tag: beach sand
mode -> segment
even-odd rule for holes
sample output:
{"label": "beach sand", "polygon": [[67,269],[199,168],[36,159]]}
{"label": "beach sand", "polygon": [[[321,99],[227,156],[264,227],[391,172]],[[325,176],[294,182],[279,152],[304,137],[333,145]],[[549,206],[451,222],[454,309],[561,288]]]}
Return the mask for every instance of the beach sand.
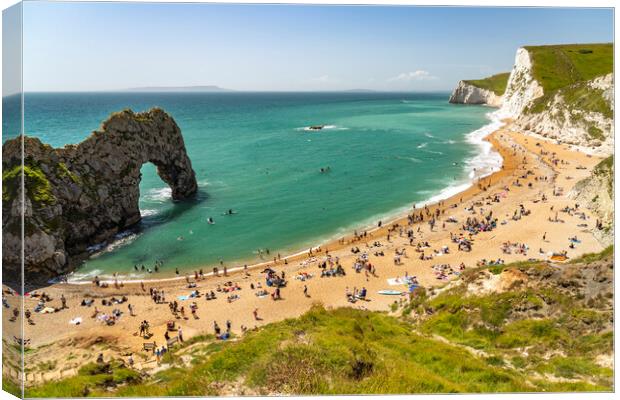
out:
{"label": "beach sand", "polygon": [[[443,211],[433,232],[426,221],[413,225],[415,239],[411,247],[406,234],[400,236],[398,227],[387,240],[388,229],[396,223],[408,230],[406,216],[395,221],[384,222],[383,227],[369,232],[366,238],[353,242],[352,236],[323,245],[312,262],[306,253],[288,258],[288,265],[270,262],[249,269],[250,277],[242,271],[229,272],[229,277],[208,276],[197,282],[197,289],[203,294],[228,281],[238,283],[242,290],[236,291],[240,298],[230,303],[226,299],[228,294],[218,292],[216,300],[206,301],[204,296],[179,302],[186,310],[186,318],[175,319],[167,304],[154,304],[149,294],[149,288],[163,289],[167,301],[192,292],[185,280],[145,281],[145,292],[137,282],[126,283],[120,288],[98,288],[91,284],[57,284],[38,290],[53,297],[48,306],[59,307],[61,293],[66,297],[68,309],[48,314],[33,313],[33,325],[26,324],[24,333],[33,349],[26,354],[26,366],[32,370],[27,376],[27,384],[71,375],[84,363],[94,360],[102,352],[106,360],[115,357],[125,358],[133,352],[137,368],[152,372],[159,368],[153,354],[140,350],[146,340],[137,334],[140,321],[148,319],[153,335],[148,341],[163,345],[167,321],[174,320],[182,329],[185,340],[200,334],[213,333],[213,321],[225,328],[226,320],[231,320],[233,333],[241,334],[240,325],[252,328],[302,314],[315,303],[322,303],[326,308],[348,306],[388,312],[393,302],[404,300],[405,296],[379,295],[377,291],[386,289],[407,291],[407,286],[390,286],[386,279],[416,275],[420,285],[427,288],[442,286],[458,275],[450,275],[448,280],[437,279],[432,265],[449,264],[456,272],[461,262],[471,269],[482,259],[490,260],[503,259],[506,263],[531,259],[547,260],[552,252],[566,251],[569,259],[585,253],[602,251],[603,247],[591,234],[597,218],[582,206],[586,219],[560,211],[564,206],[574,207],[576,203],[567,197],[575,183],[588,176],[601,159],[570,148],[511,131],[508,125],[487,137],[504,159],[502,170],[482,179],[467,190],[428,208],[432,212],[438,207]],[[450,242],[450,233],[459,234],[463,222],[470,216],[480,218],[491,210],[498,223],[497,229],[473,235],[472,252],[457,251],[457,243]],[[288,284],[282,291],[282,300],[274,301],[269,297],[259,298],[249,286],[259,282],[271,293],[274,289],[265,287],[263,270],[267,264],[278,272],[285,271]],[[346,276],[321,278],[317,262],[325,260],[325,248],[332,257],[338,257],[346,272]],[[358,255],[351,252],[352,246],[368,253],[370,262],[376,267],[376,277],[354,272],[352,267]],[[115,307],[124,312],[116,325],[108,326],[90,316],[96,306],[102,313],[110,313]],[[427,255],[448,245],[451,253],[436,256],[431,260],[420,260],[414,246],[420,242],[429,242],[430,248],[424,250]],[[344,291],[355,288],[367,288],[369,301],[348,302]],[[527,254],[503,254],[501,246],[508,241],[529,246]],[[127,296],[129,302],[114,306],[101,306],[101,299],[113,297]],[[17,296],[7,295],[11,309],[3,308],[3,323],[7,326],[12,307],[17,304]],[[394,263],[395,250],[405,248],[407,255],[399,266]],[[518,221],[511,218],[521,205],[531,213]],[[37,370],[37,366],[52,359],[56,363],[52,371]],[[300,272],[312,273],[314,277],[304,282],[294,278]],[[33,310],[39,299],[26,297],[25,308]],[[197,319],[192,317],[188,307],[193,300],[198,304]],[[83,307],[79,305],[84,297],[96,299],[92,307]],[[569,236],[580,239],[573,249],[569,248]],[[126,303],[133,304],[136,316],[129,316]],[[82,318],[81,325],[73,325],[68,322],[77,316]],[[552,153],[565,163],[552,164]],[[252,314],[256,308],[262,320],[256,321]],[[487,200],[497,194],[501,201],[494,202]],[[550,222],[548,218],[555,218],[556,212],[561,222]],[[473,205],[476,212],[474,216],[466,209]],[[302,293],[305,284],[308,288],[309,298]],[[449,217],[456,218],[457,223],[445,222]],[[375,251],[383,251],[385,256],[374,256]],[[378,241],[382,246],[368,248]],[[205,266],[205,272],[211,271],[212,266]],[[548,201],[540,201],[544,193]],[[561,195],[553,194],[561,188]],[[518,180],[521,186],[513,185]]]}

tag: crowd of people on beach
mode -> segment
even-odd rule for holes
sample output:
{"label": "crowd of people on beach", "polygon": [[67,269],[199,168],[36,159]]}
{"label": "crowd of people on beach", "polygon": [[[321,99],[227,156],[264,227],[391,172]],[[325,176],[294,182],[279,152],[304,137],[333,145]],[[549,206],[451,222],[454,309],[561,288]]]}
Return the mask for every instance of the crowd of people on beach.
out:
{"label": "crowd of people on beach", "polygon": [[[179,324],[208,324],[213,320],[213,332],[218,340],[227,340],[233,337],[231,319],[216,321],[209,317],[209,310],[213,305],[197,301],[202,297],[217,304],[233,303],[247,294],[254,302],[267,301],[271,304],[280,304],[295,287],[308,299],[311,295],[310,289],[318,278],[340,278],[342,286],[346,285],[345,296],[348,303],[366,304],[373,297],[367,289],[370,280],[379,277],[377,266],[393,264],[390,268],[402,268],[417,263],[438,280],[445,281],[461,274],[466,268],[465,262],[459,262],[460,252],[471,252],[475,244],[480,247],[480,233],[495,231],[500,223],[494,212],[495,205],[519,188],[540,181],[547,182],[547,176],[537,176],[531,169],[524,169],[517,179],[501,187],[497,184],[498,193],[490,190],[491,184],[480,179],[477,185],[487,193],[474,199],[456,200],[448,206],[443,200],[433,206],[414,207],[403,222],[389,224],[379,221],[377,226],[386,236],[379,235],[376,230],[355,231],[349,238],[344,237],[337,242],[345,249],[340,253],[343,259],[331,254],[325,247],[309,248],[306,257],[299,262],[299,270],[287,270],[294,281],[289,288],[286,271],[279,266],[288,265],[288,259],[272,255],[269,249],[257,249],[259,259],[274,259],[266,262],[259,278],[250,279],[248,266],[225,282],[210,284],[202,268],[186,276],[181,296],[175,289],[163,289],[164,285],[140,282],[143,297],[149,296],[155,309],[163,305],[169,308],[163,346],[146,346],[159,361],[177,341],[183,343],[183,331]],[[84,307],[94,307],[91,317],[106,327],[128,319],[123,309],[125,303],[130,317],[139,316],[141,312],[128,302],[131,297],[115,295],[102,298],[84,297],[79,304]],[[529,249],[527,243],[504,241],[499,248],[502,256],[478,259],[476,266],[499,266],[505,263],[503,255],[527,257]],[[40,313],[47,309],[57,312],[68,307],[64,296],[56,300],[44,293],[30,293],[38,302],[33,312]],[[576,204],[558,209],[551,207],[549,221],[560,222],[559,215],[586,219],[586,213]],[[506,211],[504,223],[513,223],[532,214],[525,203]],[[134,272],[159,273],[165,262],[157,259],[152,267],[134,264]],[[145,319],[139,323],[137,335],[146,340],[152,340],[151,323]],[[217,278],[230,276],[228,267],[222,262],[213,269],[213,276]],[[94,290],[102,294],[110,285],[96,276],[93,280]],[[449,241],[435,241],[433,237],[439,229],[449,232]],[[568,247],[573,248],[581,243],[576,234],[568,237]],[[406,272],[404,281],[409,286],[419,286],[418,277],[410,278]],[[252,318],[256,323],[263,320],[253,305]],[[114,274],[114,289],[124,288],[124,284]],[[34,325],[32,314],[28,308],[25,314],[27,320]],[[156,320],[152,319],[155,336],[160,338]],[[261,312],[268,321],[274,318],[264,308]],[[566,249],[553,252],[556,257],[566,256]],[[563,161],[554,155],[553,165],[562,165]],[[18,319],[19,310],[14,308],[12,320]],[[543,194],[534,203],[548,200]],[[235,325],[243,332],[249,329],[243,325]],[[4,308],[11,307],[3,295]],[[313,288],[312,296],[320,298]],[[407,252],[416,251],[409,259]],[[596,228],[603,225],[597,219]],[[135,333],[135,321],[130,328]],[[499,253],[496,245],[492,251]],[[379,257],[388,257],[384,262]],[[175,268],[176,275],[182,274]]]}

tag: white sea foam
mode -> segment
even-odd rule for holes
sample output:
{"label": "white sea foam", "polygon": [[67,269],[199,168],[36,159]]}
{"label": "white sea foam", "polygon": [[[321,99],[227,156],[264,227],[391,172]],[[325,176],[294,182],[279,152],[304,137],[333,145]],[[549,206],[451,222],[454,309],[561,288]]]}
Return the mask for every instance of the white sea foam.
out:
{"label": "white sea foam", "polygon": [[431,134],[427,132],[423,134],[425,135],[425,136],[429,138],[433,138],[435,137]]}
{"label": "white sea foam", "polygon": [[67,278],[67,281],[71,283],[81,283],[85,281],[88,281],[96,276],[100,276],[102,272],[102,270],[97,269],[87,272],[83,272],[75,271],[69,274]]}
{"label": "white sea foam", "polygon": [[144,200],[158,202],[168,202],[172,197],[172,190],[168,186],[163,188],[156,188],[148,190],[144,196]]}
{"label": "white sea foam", "polygon": [[99,251],[104,248],[105,248],[106,244],[104,243],[99,243],[87,247],[86,250],[90,253],[98,252]]}
{"label": "white sea foam", "polygon": [[429,144],[425,142],[426,143],[423,143],[417,146],[418,149],[421,149],[427,146]]}
{"label": "white sea foam", "polygon": [[140,211],[141,217],[147,217],[155,215],[158,213],[158,210],[150,209],[141,209]]}
{"label": "white sea foam", "polygon": [[90,258],[95,258],[100,256],[105,253],[111,252],[123,246],[127,245],[131,243],[138,238],[139,234],[135,232],[131,231],[124,231],[115,235],[114,241],[108,243],[104,243],[98,244],[94,246],[90,246],[87,250],[92,253]]}
{"label": "white sea foam", "polygon": [[499,110],[486,115],[492,121],[488,124],[466,135],[466,141],[479,147],[480,149],[479,153],[465,162],[469,179],[473,180],[487,176],[501,169],[503,160],[500,154],[494,150],[492,144],[483,139],[504,125],[502,121],[504,117]]}
{"label": "white sea foam", "polygon": [[431,197],[426,201],[421,204],[432,204],[449,198],[457,194],[466,190],[472,186],[472,182],[468,182],[457,185],[449,186],[442,190],[437,194]]}

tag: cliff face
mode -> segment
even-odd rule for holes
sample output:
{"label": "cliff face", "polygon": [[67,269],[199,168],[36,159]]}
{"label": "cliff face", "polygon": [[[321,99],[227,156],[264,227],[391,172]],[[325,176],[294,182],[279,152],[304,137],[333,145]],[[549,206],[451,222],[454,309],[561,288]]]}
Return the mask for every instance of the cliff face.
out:
{"label": "cliff face", "polygon": [[10,272],[20,269],[20,243],[21,227],[20,218],[21,178],[23,170],[25,192],[24,203],[24,227],[25,277],[27,281],[38,281],[71,271],[89,246],[109,240],[120,231],[140,221],[141,217],[138,205],[139,196],[140,168],[145,163],[150,162],[156,165],[159,177],[171,187],[173,200],[181,200],[193,196],[197,190],[195,175],[188,157],[180,130],[173,119],[161,109],[153,109],[147,112],[136,114],[128,110],[113,114],[102,124],[101,128],[81,143],[55,149],[36,138],[24,137],[24,168],[20,164],[20,138],[7,141],[3,146],[3,268],[6,280],[10,280]]}
{"label": "cliff face", "polygon": [[523,131],[536,134],[565,143],[584,147],[599,155],[609,155],[613,153],[614,128],[613,123],[613,93],[614,87],[612,70],[613,50],[611,44],[585,44],[577,45],[539,46],[520,48],[516,51],[515,63],[507,82],[502,96],[498,96],[502,74],[475,81],[461,81],[450,97],[450,103],[483,104],[500,107],[500,115],[512,119],[514,126]]}
{"label": "cliff face", "polygon": [[489,90],[477,87],[464,81],[460,81],[457,87],[453,92],[449,100],[450,103],[463,104],[483,104],[495,107],[500,107],[502,103],[502,97]]}
{"label": "cliff face", "polygon": [[590,148],[594,153],[608,155],[613,153],[614,128],[613,123],[613,74],[608,74],[585,81],[573,83],[552,93],[545,93],[542,85],[534,78],[532,57],[529,51],[522,47],[517,52],[514,68],[511,73],[500,112],[505,116],[513,119],[513,123],[521,130],[537,134],[569,144]]}
{"label": "cliff face", "polygon": [[[613,46],[609,44],[574,44],[576,45],[528,46],[517,50],[514,64],[502,96],[496,101],[502,105],[498,113],[501,117],[511,119],[513,128],[528,133],[532,133],[567,144],[580,146],[597,155],[610,155],[614,153],[613,95],[614,91],[613,72]],[[602,243],[609,244],[613,239],[613,158],[609,158],[598,166],[590,177],[578,183],[570,196],[591,209],[602,222],[602,227],[594,232]],[[493,78],[498,78],[500,74],[477,81],[461,81],[450,98],[450,103],[491,104],[497,100],[487,95],[492,92],[467,83],[474,82],[486,87],[493,87]]]}
{"label": "cliff face", "polygon": [[532,68],[532,62],[529,54],[523,47],[517,50],[514,66],[509,78],[505,94],[504,95],[501,109],[503,113],[511,117],[516,118],[520,116],[528,105],[535,99],[543,95],[543,89],[533,77],[531,72]]}
{"label": "cliff face", "polygon": [[598,240],[605,245],[609,245],[613,244],[614,234],[614,212],[613,189],[614,170],[613,167],[613,156],[611,156],[597,165],[591,176],[578,182],[569,195],[569,197],[584,205],[593,212],[601,220],[601,228],[593,231]]}

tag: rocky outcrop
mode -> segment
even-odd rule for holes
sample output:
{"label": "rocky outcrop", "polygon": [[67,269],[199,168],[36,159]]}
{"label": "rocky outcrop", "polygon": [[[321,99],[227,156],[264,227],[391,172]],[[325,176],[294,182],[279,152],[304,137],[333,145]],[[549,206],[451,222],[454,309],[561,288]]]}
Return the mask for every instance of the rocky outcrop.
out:
{"label": "rocky outcrop", "polygon": [[543,89],[537,81],[532,77],[532,61],[527,50],[523,48],[519,48],[516,53],[515,62],[514,66],[510,74],[506,90],[503,97],[503,101],[501,109],[503,114],[517,119],[533,101],[543,95]]}
{"label": "rocky outcrop", "polygon": [[613,153],[614,134],[613,115],[613,93],[614,87],[612,74],[603,75],[589,81],[575,83],[559,90],[546,98],[543,88],[533,76],[533,65],[531,56],[527,49],[521,47],[517,52],[514,66],[509,79],[500,112],[504,117],[511,118],[515,127],[526,132],[536,134],[568,144],[590,149],[594,154],[609,155]]}
{"label": "rocky outcrop", "polygon": [[[450,97],[450,103],[477,104],[486,104],[491,106],[500,107],[499,116],[511,119],[515,128],[528,133],[536,134],[568,144],[583,147],[598,155],[609,155],[613,153],[614,134],[613,113],[613,92],[614,88],[613,74],[605,74],[586,81],[579,81],[576,77],[574,82],[546,94],[542,84],[535,78],[535,59],[531,47],[517,49],[514,66],[509,76],[503,96],[498,96],[490,90],[478,87],[472,84],[478,82],[487,83],[492,77],[476,81],[461,81]],[[540,46],[537,51],[555,56],[560,46]],[[565,64],[556,68],[570,69],[570,60],[564,57]],[[553,74],[547,65],[544,74]],[[583,52],[588,53],[587,45],[583,45]]]}
{"label": "rocky outcrop", "polygon": [[113,114],[83,142],[61,148],[53,148],[36,138],[24,137],[24,168],[21,167],[21,138],[7,141],[3,146],[3,269],[6,282],[20,268],[21,240],[21,179],[23,170],[24,188],[24,269],[26,282],[39,281],[71,271],[90,246],[110,240],[119,232],[139,222],[141,218],[138,203],[142,164],[150,162],[154,164],[161,179],[171,187],[173,201],[191,198],[197,191],[197,183],[180,130],[173,118],[160,109],[153,109],[142,114],[127,110]]}
{"label": "rocky outcrop", "polygon": [[578,182],[568,196],[580,204],[584,205],[594,213],[600,221],[600,225],[593,231],[596,238],[605,245],[609,245],[613,244],[614,234],[614,212],[613,189],[614,170],[613,167],[613,156],[611,156],[597,165],[589,177]]}
{"label": "rocky outcrop", "polygon": [[502,103],[502,97],[489,90],[477,87],[465,81],[460,81],[458,85],[454,90],[450,97],[449,102],[457,104],[482,104],[494,107],[500,107]]}

